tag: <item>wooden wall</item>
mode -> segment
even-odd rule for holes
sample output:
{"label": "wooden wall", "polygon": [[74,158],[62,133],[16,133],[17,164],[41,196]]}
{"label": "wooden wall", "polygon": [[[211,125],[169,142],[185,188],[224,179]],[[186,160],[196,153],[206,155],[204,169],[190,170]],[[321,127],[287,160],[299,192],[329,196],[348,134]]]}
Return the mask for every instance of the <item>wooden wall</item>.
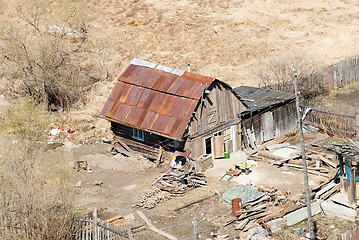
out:
{"label": "wooden wall", "polygon": [[286,104],[267,111],[256,114],[255,112],[253,116],[242,119],[241,126],[241,132],[249,129],[254,132],[256,143],[259,144],[270,140],[281,135],[286,134],[291,132],[297,128],[295,101],[290,103]]}
{"label": "wooden wall", "polygon": [[[229,87],[219,82],[215,82],[209,89],[210,93],[206,94],[203,102],[199,103],[198,107],[195,111],[195,113],[190,123],[188,134],[188,139],[185,148],[192,150],[191,156],[194,158],[198,157],[205,153],[205,139],[211,136],[215,133],[228,127],[234,126],[237,129],[239,120],[238,114],[246,109],[244,106],[239,100],[231,91]],[[224,142],[225,151],[233,152],[238,150],[238,148],[233,147],[233,141],[238,142],[238,130],[231,129],[232,140]]]}
{"label": "wooden wall", "polygon": [[[129,147],[135,151],[137,151],[146,157],[156,159],[159,153],[159,146],[163,147],[167,151],[173,151],[175,150],[168,146],[169,143],[173,142],[173,140],[150,132],[144,131],[144,141],[138,140],[133,138],[133,128],[131,127],[114,122],[111,122],[111,126],[114,133],[117,137],[120,137],[120,140],[125,142]],[[183,145],[178,149],[176,150],[183,150]]]}

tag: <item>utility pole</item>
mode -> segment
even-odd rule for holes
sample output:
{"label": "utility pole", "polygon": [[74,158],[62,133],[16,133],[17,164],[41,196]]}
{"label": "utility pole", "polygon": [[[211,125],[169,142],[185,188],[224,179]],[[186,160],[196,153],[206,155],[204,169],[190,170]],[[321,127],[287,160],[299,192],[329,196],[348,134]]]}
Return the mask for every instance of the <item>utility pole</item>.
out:
{"label": "utility pole", "polygon": [[294,85],[296,101],[296,106],[298,122],[298,127],[300,139],[301,148],[302,160],[303,169],[304,181],[305,194],[306,194],[305,198],[306,202],[308,219],[308,227],[310,236],[309,238],[310,240],[314,240],[315,239],[314,228],[312,217],[311,205],[310,200],[310,195],[309,184],[307,166],[305,151],[304,137],[302,129],[303,122],[299,107],[299,97],[297,79],[297,74],[296,70],[293,71],[294,75],[294,82],[293,80]]}

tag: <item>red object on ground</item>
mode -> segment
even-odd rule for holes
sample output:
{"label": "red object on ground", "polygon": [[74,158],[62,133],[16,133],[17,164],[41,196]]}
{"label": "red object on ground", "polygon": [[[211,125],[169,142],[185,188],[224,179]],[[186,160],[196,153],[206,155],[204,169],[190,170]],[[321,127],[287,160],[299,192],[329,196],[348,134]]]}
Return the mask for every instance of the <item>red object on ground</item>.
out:
{"label": "red object on ground", "polygon": [[234,198],[232,201],[232,210],[233,216],[238,216],[242,213],[237,213],[237,212],[242,210],[242,203],[241,198]]}
{"label": "red object on ground", "polygon": [[60,127],[58,127],[58,130],[63,131],[64,131],[64,129]]}
{"label": "red object on ground", "polygon": [[230,171],[226,171],[226,174],[233,175],[233,176],[237,176],[241,174],[241,172],[234,171],[228,170]]}
{"label": "red object on ground", "polygon": [[68,132],[72,134],[73,133],[75,133],[75,130],[73,130],[69,129]]}

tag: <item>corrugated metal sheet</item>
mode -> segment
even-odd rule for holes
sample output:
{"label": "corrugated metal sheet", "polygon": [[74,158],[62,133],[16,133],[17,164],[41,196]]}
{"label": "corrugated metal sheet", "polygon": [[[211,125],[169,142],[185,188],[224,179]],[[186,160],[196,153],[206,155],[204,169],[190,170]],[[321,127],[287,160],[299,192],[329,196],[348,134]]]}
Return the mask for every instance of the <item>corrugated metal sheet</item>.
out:
{"label": "corrugated metal sheet", "polygon": [[246,105],[249,107],[249,110],[254,110],[274,105],[280,102],[293,99],[296,97],[293,94],[275,91],[268,90],[260,88],[244,86],[241,86],[234,89],[234,90],[244,103]]}
{"label": "corrugated metal sheet", "polygon": [[121,74],[102,111],[101,115],[114,121],[127,125],[153,132],[173,138],[177,139],[181,139],[184,133],[196,106],[203,93],[209,86],[213,82],[214,78],[207,77],[150,63],[138,59],[134,59],[129,67]]}

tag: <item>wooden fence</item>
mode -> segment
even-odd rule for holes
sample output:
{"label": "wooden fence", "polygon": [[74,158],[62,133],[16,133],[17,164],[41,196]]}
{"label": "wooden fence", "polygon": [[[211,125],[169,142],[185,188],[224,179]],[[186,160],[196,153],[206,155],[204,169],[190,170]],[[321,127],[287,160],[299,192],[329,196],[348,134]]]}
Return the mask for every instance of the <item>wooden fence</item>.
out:
{"label": "wooden fence", "polygon": [[332,133],[336,135],[343,136],[347,136],[351,137],[359,135],[359,111],[349,110],[350,109],[345,110],[337,108],[315,104],[303,103],[301,106],[303,113],[308,108],[313,109],[307,113],[305,120],[304,118],[304,123],[309,124],[324,130],[324,131]]}
{"label": "wooden fence", "polygon": [[[359,81],[359,58],[353,58],[344,60],[330,66],[324,68],[318,71],[309,79],[305,79],[303,83],[299,82],[299,89],[302,83],[303,85],[302,89],[311,90],[316,90],[313,92],[327,91],[338,88],[343,87],[349,84]],[[261,86],[262,88],[274,90],[294,93],[293,79],[289,79],[281,83],[266,84]]]}
{"label": "wooden fence", "polygon": [[357,230],[354,231],[354,230],[350,231],[347,231],[343,233],[341,233],[341,235],[336,239],[341,240],[346,240],[357,239],[358,235]]}
{"label": "wooden fence", "polygon": [[95,217],[95,218],[86,217],[81,219],[76,223],[74,227],[74,231],[73,240],[114,240],[133,239],[131,230],[129,228],[127,231],[118,229],[117,227],[105,221]]}

